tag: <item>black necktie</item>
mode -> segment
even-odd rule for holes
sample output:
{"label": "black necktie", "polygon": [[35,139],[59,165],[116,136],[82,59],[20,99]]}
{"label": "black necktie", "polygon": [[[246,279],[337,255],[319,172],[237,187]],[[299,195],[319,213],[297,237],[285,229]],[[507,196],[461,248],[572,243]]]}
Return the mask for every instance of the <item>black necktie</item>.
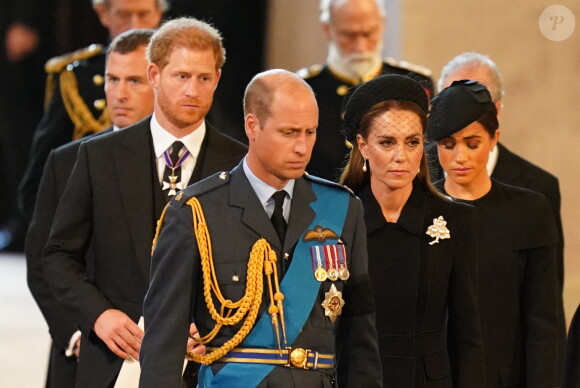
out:
{"label": "black necktie", "polygon": [[[167,201],[175,194],[168,195],[172,190],[172,183],[177,183],[181,182],[181,165],[173,169],[166,164],[166,165],[163,177],[163,181],[170,185],[168,186],[164,184],[164,191]],[[172,145],[172,149],[170,157],[173,167],[177,164],[179,160],[179,153],[183,147],[183,143],[179,141],[175,141]]]}
{"label": "black necktie", "polygon": [[283,189],[274,193],[272,197],[275,203],[274,211],[271,217],[271,221],[283,245],[287,225],[283,215],[283,206],[286,193]]}

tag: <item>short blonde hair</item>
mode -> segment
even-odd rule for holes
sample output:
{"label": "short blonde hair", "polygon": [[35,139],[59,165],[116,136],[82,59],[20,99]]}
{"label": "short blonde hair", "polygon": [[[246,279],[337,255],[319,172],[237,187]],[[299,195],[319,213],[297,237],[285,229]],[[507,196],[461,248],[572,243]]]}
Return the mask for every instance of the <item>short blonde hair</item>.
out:
{"label": "short blonde hair", "polygon": [[214,54],[216,70],[219,70],[223,65],[225,61],[225,50],[222,43],[222,37],[218,30],[213,27],[209,24],[194,18],[177,18],[164,23],[153,35],[147,49],[147,58],[149,62],[155,64],[162,70],[167,64],[170,56],[173,49],[178,47],[201,51],[211,49]]}

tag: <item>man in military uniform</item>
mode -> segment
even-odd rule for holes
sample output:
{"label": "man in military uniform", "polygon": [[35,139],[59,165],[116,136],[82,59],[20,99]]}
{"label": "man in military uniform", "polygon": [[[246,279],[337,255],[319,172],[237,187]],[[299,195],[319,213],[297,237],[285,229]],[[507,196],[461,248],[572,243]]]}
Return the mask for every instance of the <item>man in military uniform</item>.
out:
{"label": "man in military uniform", "polygon": [[[90,388],[111,387],[115,383],[124,360],[138,359],[142,329],[138,326],[144,296],[148,286],[152,241],[156,224],[167,201],[177,190],[222,170],[234,167],[247,152],[244,145],[224,135],[204,120],[210,108],[225,57],[220,33],[206,23],[184,18],[165,23],[153,35],[147,50],[148,59],[147,78],[154,91],[153,114],[123,130],[97,136],[81,143],[76,162],[57,208],[48,241],[44,250],[43,265],[44,275],[56,300],[67,310],[83,334],[80,344],[80,353],[77,374],[77,387]],[[115,78],[107,74],[107,82],[115,82]]]}
{"label": "man in military uniform", "polygon": [[[110,126],[111,122],[106,110],[106,102],[103,88],[104,80],[103,72],[105,67],[105,48],[97,43],[86,48],[48,61],[45,67],[48,74],[45,112],[34,134],[30,159],[19,188],[19,207],[27,222],[31,219],[39,183],[46,160],[50,151],[59,146],[92,133],[99,132]],[[101,22],[108,30],[112,39],[121,33],[132,28],[155,28],[159,23],[166,4],[165,0],[93,0],[93,6]]]}
{"label": "man in military uniform", "polygon": [[432,80],[427,69],[404,62],[398,62],[391,58],[382,59],[383,35],[386,22],[386,13],[382,0],[321,0],[321,20],[323,31],[329,42],[327,62],[324,66],[316,65],[299,70],[298,74],[314,89],[320,111],[317,140],[307,172],[331,180],[337,181],[349,150],[345,137],[341,133],[341,116],[344,97],[352,86],[357,85],[380,74],[399,74],[411,76],[422,85],[430,97],[433,92]]}
{"label": "man in military uniform", "polygon": [[180,370],[190,323],[194,321],[209,352],[192,358],[202,364],[198,383],[200,387],[333,387],[336,379],[341,387],[381,387],[382,381],[376,334],[374,310],[367,271],[366,237],[361,202],[342,186],[304,174],[316,137],[318,111],[313,91],[300,77],[285,70],[269,70],[255,76],[248,86],[244,97],[245,127],[249,142],[248,155],[230,172],[221,172],[180,192],[166,209],[153,251],[150,287],[144,302],[145,335],[142,342],[140,358],[142,367],[140,387],[178,387]]}

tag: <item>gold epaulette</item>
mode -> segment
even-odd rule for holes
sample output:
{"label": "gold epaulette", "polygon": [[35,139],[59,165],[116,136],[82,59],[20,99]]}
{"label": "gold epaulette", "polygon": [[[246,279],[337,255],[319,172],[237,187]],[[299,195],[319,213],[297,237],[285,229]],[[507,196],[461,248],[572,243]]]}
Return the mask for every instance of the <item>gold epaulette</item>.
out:
{"label": "gold epaulette", "polygon": [[323,65],[317,64],[315,64],[308,67],[302,68],[300,69],[295,73],[299,76],[304,79],[307,79],[312,78],[320,74],[323,69]]}
{"label": "gold epaulette", "polygon": [[432,75],[431,70],[424,66],[415,64],[405,61],[398,61],[391,57],[386,57],[384,60],[385,63],[391,66],[401,68],[417,73],[426,77],[431,77]]}
{"label": "gold epaulette", "polygon": [[71,64],[76,61],[88,59],[102,53],[104,49],[103,45],[99,44],[92,44],[85,48],[80,49],[73,52],[52,58],[46,62],[45,67],[45,71],[48,73],[59,73],[65,69],[67,65]]}

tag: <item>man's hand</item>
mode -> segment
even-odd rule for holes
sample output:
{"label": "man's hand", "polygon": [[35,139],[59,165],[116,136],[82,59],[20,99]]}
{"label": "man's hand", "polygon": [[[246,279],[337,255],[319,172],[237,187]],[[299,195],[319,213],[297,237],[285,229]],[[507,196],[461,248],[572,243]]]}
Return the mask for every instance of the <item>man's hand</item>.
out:
{"label": "man's hand", "polygon": [[94,330],[97,335],[108,347],[113,353],[122,358],[128,360],[134,359],[138,361],[141,342],[144,334],[143,330],[124,313],[122,311],[114,309],[108,309],[101,314],[94,323]]}
{"label": "man's hand", "polygon": [[187,348],[186,359],[190,361],[194,361],[190,356],[190,354],[197,354],[201,355],[205,354],[205,346],[197,342],[192,338],[200,338],[198,331],[194,323],[191,323],[189,333],[189,337],[187,343]]}

